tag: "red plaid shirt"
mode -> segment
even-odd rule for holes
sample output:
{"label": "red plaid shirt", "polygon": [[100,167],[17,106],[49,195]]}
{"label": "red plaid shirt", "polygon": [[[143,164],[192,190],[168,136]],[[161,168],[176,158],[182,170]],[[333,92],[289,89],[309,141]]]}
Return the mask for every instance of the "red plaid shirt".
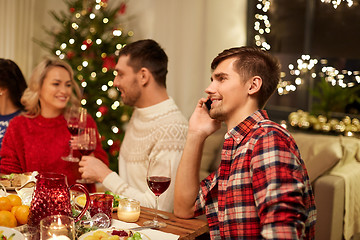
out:
{"label": "red plaid shirt", "polygon": [[310,239],[314,239],[314,229],[316,218],[316,211],[312,189],[304,163],[301,158],[295,142],[288,132],[277,124],[269,120],[267,114],[263,109],[256,112],[226,134],[222,152],[221,164],[218,170],[202,181],[196,205],[195,215],[206,214],[209,224],[211,239]]}

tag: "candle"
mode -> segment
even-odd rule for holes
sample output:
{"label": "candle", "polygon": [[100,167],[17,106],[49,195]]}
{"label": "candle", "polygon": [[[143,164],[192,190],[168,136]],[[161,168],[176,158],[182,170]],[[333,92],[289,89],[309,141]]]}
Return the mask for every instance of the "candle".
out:
{"label": "candle", "polygon": [[123,199],[119,201],[118,211],[117,212],[118,219],[123,221],[130,222],[136,222],[138,219],[140,215],[140,204],[138,201],[130,199]]}
{"label": "candle", "polygon": [[125,221],[128,222],[136,222],[138,219],[140,215],[140,212],[138,211],[118,211],[118,216],[119,220]]}
{"label": "candle", "polygon": [[50,239],[49,237],[49,240],[70,240],[70,238],[64,235],[60,235],[60,236],[53,235]]}

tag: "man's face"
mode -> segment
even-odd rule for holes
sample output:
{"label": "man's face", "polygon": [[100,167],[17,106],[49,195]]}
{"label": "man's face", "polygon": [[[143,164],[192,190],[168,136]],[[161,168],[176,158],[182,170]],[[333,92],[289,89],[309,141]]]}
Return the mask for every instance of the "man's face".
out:
{"label": "man's face", "polygon": [[230,120],[235,120],[240,116],[248,95],[249,84],[242,79],[239,74],[235,71],[233,66],[236,59],[235,58],[231,58],[223,61],[216,67],[212,74],[212,82],[205,91],[209,96],[212,101],[211,109],[209,113],[212,118],[217,120],[226,122]]}
{"label": "man's face", "polygon": [[114,80],[114,86],[116,86],[120,92],[121,93],[121,97],[124,103],[125,104],[131,106],[136,106],[141,96],[141,90],[138,79],[138,74],[134,72],[133,68],[128,65],[127,63],[129,59],[129,56],[121,56],[118,60],[117,65],[116,63],[115,70],[117,71],[117,75]]}

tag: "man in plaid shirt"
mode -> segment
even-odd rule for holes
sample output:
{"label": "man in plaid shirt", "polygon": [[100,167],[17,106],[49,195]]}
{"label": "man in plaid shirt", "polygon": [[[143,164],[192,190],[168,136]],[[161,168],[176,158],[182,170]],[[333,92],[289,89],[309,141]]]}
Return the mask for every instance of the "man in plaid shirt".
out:
{"label": "man in plaid shirt", "polygon": [[[289,133],[279,125],[269,120],[266,111],[261,110],[276,88],[280,78],[280,63],[269,54],[257,48],[247,47],[227,49],[219,54],[211,64],[212,71],[211,83],[205,91],[209,97],[200,99],[193,114],[190,119],[186,145],[179,165],[175,183],[175,193],[174,214],[182,218],[190,218],[206,213],[209,225],[211,239],[314,239],[314,230],[316,218],[316,211],[313,193],[305,166],[295,142]],[[204,141],[207,137],[218,129],[222,121],[226,123],[228,130],[225,136],[220,167],[198,185],[199,171]],[[206,109],[205,102],[210,99],[212,101],[210,111]]]}

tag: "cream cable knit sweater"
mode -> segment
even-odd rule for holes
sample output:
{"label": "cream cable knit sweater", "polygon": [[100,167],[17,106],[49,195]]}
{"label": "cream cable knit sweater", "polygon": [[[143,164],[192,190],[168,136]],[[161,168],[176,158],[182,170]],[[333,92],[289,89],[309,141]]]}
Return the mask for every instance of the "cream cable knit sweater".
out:
{"label": "cream cable knit sweater", "polygon": [[177,169],[185,143],[188,123],[186,119],[179,110],[174,101],[171,98],[156,105],[145,108],[136,108],[126,129],[124,140],[121,146],[119,157],[119,175],[114,172],[108,175],[103,181],[103,185],[114,193],[139,200],[142,206],[155,208],[155,196],[148,187],[146,180],[147,167],[150,159],[155,159],[158,161],[171,161],[172,174],[172,178],[170,186],[159,198],[159,209],[171,212],[173,208],[174,183]]}

